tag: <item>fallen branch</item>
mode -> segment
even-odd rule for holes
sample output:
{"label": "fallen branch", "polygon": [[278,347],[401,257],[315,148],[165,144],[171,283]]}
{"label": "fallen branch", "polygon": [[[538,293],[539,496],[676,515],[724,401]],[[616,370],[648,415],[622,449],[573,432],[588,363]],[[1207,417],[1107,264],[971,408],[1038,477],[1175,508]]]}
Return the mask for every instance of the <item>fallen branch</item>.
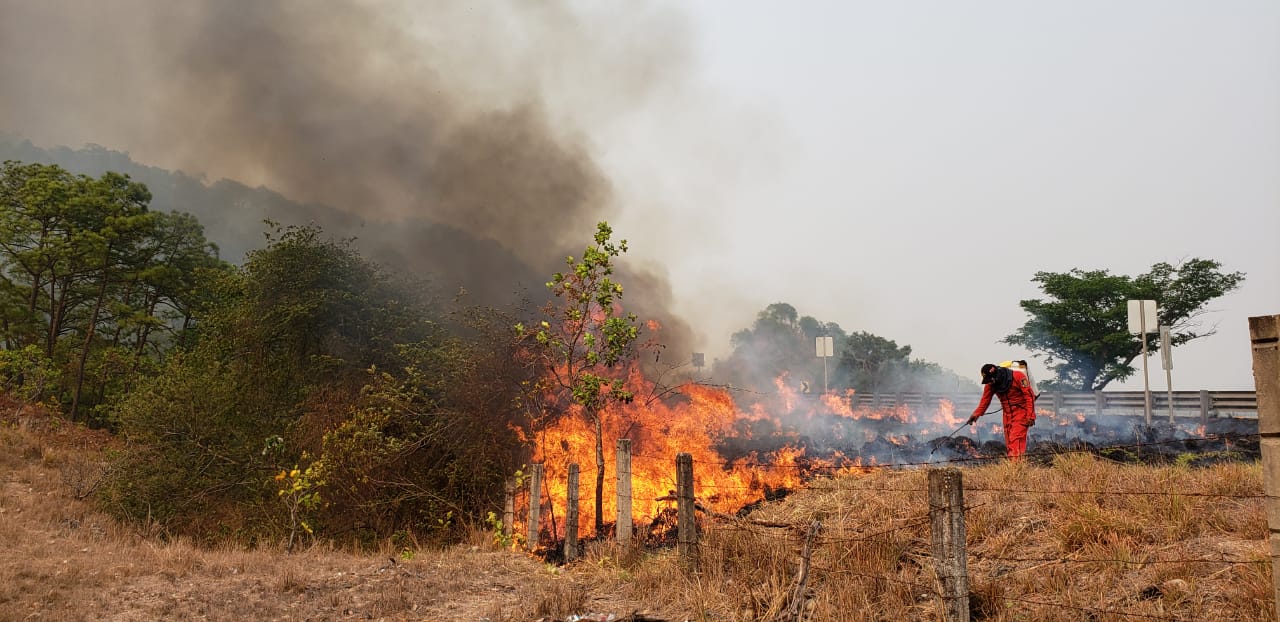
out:
{"label": "fallen branch", "polygon": [[812,551],[812,544],[821,528],[821,522],[816,520],[812,524],[807,534],[801,557],[801,563],[797,574],[796,587],[794,591],[786,614],[789,619],[795,622],[800,622],[805,609],[804,605],[806,601],[804,597],[809,570]]}

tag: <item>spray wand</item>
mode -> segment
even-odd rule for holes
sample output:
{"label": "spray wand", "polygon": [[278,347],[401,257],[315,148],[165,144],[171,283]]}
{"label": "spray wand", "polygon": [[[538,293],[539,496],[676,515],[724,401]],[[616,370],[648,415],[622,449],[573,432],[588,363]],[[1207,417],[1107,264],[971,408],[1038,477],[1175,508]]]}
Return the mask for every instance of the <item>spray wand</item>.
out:
{"label": "spray wand", "polygon": [[[951,438],[962,430],[967,426],[971,424],[968,420],[958,428],[946,436],[939,439],[936,439],[931,443],[933,446],[930,453],[930,457],[942,443]],[[997,408],[986,412],[982,415],[991,414],[1000,410],[1001,409]],[[972,423],[976,424],[976,420]]]}

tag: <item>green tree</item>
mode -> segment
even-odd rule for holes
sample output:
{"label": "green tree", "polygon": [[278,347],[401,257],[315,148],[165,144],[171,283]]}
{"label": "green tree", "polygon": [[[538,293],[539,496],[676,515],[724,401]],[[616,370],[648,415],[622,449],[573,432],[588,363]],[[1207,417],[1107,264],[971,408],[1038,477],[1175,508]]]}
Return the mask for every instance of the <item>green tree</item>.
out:
{"label": "green tree", "polygon": [[568,271],[555,273],[546,285],[556,297],[543,308],[544,320],[531,329],[517,323],[515,327],[518,340],[529,340],[539,374],[546,381],[532,386],[533,393],[555,392],[581,407],[583,413],[595,426],[596,485],[595,492],[595,529],[597,534],[603,533],[603,497],[604,467],[602,410],[610,402],[630,402],[634,396],[624,385],[622,375],[612,370],[635,357],[638,332],[635,314],[622,314],[619,303],[624,288],[612,279],[614,260],[627,250],[627,241],[611,242],[612,230],[607,222],[600,222],[593,243],[586,248],[581,259],[566,257]]}
{"label": "green tree", "polygon": [[[160,327],[172,336],[189,323],[174,327],[179,318],[163,309],[188,307],[199,295],[193,283],[203,270],[223,267],[193,217],[149,212],[150,194],[146,187],[120,174],[108,172],[97,179],[69,173],[56,166],[9,162],[0,169],[0,268],[0,328],[5,349],[39,346],[47,360],[63,369],[61,396],[69,399],[72,418],[93,410],[86,407],[105,401],[108,388],[127,391],[130,377],[142,367],[142,356],[153,330]],[[166,287],[174,280],[187,283],[188,287]],[[175,245],[172,238],[180,232],[183,242]],[[132,357],[124,343],[131,338]]]}
{"label": "green tree", "polygon": [[72,240],[84,265],[78,270],[91,290],[86,296],[87,317],[83,320],[82,341],[76,360],[70,414],[73,419],[77,416],[85,382],[85,369],[103,313],[108,305],[109,297],[147,266],[140,262],[137,250],[151,233],[155,216],[147,211],[150,194],[144,186],[116,173],[108,173],[98,180],[83,179],[79,196],[80,210],[85,220]]}
{"label": "green tree", "polygon": [[[207,526],[203,518],[217,519],[219,511],[233,515],[225,521],[250,528],[269,518],[248,510],[276,506],[265,498],[263,485],[282,465],[298,464],[303,450],[321,455],[324,435],[349,418],[373,367],[398,370],[408,366],[398,346],[420,342],[432,335],[429,311],[413,292],[358,255],[347,242],[328,239],[316,227],[286,227],[269,233],[267,247],[250,254],[243,268],[220,274],[206,284],[214,302],[196,319],[196,343],[168,359],[157,377],[142,383],[115,407],[115,418],[130,444],[110,493],[111,506],[123,515],[137,517],[148,507],[152,518],[163,522],[189,521],[193,531]],[[286,441],[267,453],[264,448],[273,437]]]}
{"label": "green tree", "polygon": [[[751,327],[738,331],[731,336],[733,351],[727,360],[716,363],[715,375],[734,385],[752,388],[758,391],[771,390],[776,379],[785,374],[798,383],[807,384],[815,391],[821,391],[824,362],[816,356],[815,339],[820,336],[832,336],[835,347],[835,356],[840,358],[847,335],[837,323],[820,321],[810,316],[800,316],[794,306],[782,301],[769,305],[758,314]],[[838,380],[830,384],[840,384],[844,380]]]}
{"label": "green tree", "polygon": [[1021,301],[1020,305],[1030,316],[1026,323],[1002,341],[1043,353],[1060,384],[1086,391],[1100,390],[1113,381],[1126,379],[1136,371],[1131,364],[1141,353],[1141,339],[1127,331],[1127,300],[1136,299],[1156,300],[1160,325],[1170,327],[1172,346],[1181,345],[1194,339],[1214,334],[1215,327],[1204,328],[1197,319],[1205,313],[1208,302],[1236,289],[1245,278],[1242,272],[1223,273],[1219,262],[1194,257],[1177,265],[1157,263],[1148,272],[1134,277],[1110,274],[1107,270],[1072,270],[1065,273],[1037,272],[1034,279],[1048,298]]}
{"label": "green tree", "polygon": [[911,346],[907,345],[899,347],[896,342],[867,332],[860,331],[850,334],[843,347],[839,365],[842,371],[848,374],[850,385],[856,390],[862,392],[896,391],[902,388],[906,376],[911,368]]}
{"label": "green tree", "polygon": [[61,334],[66,314],[67,288],[77,253],[72,241],[78,230],[74,199],[80,179],[56,166],[6,161],[0,176],[0,266],[3,276],[5,303],[4,323],[6,347],[12,348],[35,344],[41,347],[46,357],[53,357],[57,335]]}
{"label": "green tree", "polygon": [[136,262],[141,268],[132,272],[121,298],[124,303],[112,337],[112,346],[129,346],[137,360],[149,352],[159,355],[166,346],[180,344],[184,331],[193,327],[195,315],[212,303],[207,282],[231,267],[218,258],[218,248],[205,238],[203,228],[193,215],[175,212],[154,214],[152,234],[139,249]]}

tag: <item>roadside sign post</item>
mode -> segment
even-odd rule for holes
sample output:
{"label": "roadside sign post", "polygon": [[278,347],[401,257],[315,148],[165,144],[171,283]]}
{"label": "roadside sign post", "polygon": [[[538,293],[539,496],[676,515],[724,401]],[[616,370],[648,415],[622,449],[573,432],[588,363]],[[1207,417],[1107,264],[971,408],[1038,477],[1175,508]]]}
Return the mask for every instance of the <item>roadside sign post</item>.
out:
{"label": "roadside sign post", "polygon": [[1152,423],[1152,410],[1148,366],[1148,353],[1147,332],[1158,331],[1158,317],[1156,301],[1152,300],[1127,300],[1129,333],[1141,335],[1144,387],[1144,414],[1146,426],[1150,427]]}
{"label": "roadside sign post", "polygon": [[816,353],[817,357],[822,358],[824,369],[824,395],[828,390],[828,380],[827,359],[833,356],[833,337],[829,336],[820,336],[815,339]]}
{"label": "roadside sign post", "polygon": [[1162,326],[1159,331],[1160,333],[1160,343],[1162,362],[1162,366],[1166,373],[1167,399],[1169,422],[1171,425],[1175,422],[1174,416],[1173,391],[1171,377],[1171,371],[1173,367],[1172,360],[1172,349],[1170,329],[1166,326]]}

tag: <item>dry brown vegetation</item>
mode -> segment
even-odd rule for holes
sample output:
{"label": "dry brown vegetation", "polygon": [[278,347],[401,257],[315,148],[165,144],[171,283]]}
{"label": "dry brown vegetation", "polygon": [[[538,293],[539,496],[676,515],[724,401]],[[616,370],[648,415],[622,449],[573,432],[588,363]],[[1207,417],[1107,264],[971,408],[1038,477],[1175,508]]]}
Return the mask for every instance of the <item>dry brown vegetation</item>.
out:
{"label": "dry brown vegetation", "polygon": [[[479,530],[460,546],[403,550],[388,543],[375,553],[347,552],[320,545],[287,555],[280,546],[209,548],[114,522],[93,507],[90,493],[113,441],[109,436],[41,416],[13,416],[6,406],[0,426],[0,620],[563,620],[574,614],[613,613],[620,619],[637,612],[669,620],[761,620],[775,617],[790,604],[804,531],[815,519],[822,522],[801,609],[808,620],[938,620],[929,547],[924,471],[879,471],[814,481],[812,488],[761,508],[746,520],[708,519],[702,534],[700,573],[683,573],[672,551],[593,545],[576,564],[561,568],[497,547]],[[1260,470],[1257,464],[1226,463],[1204,468],[1123,466],[1085,455],[1063,455],[1050,466],[1003,464],[964,470],[974,619],[1003,620],[1274,620]]]}

